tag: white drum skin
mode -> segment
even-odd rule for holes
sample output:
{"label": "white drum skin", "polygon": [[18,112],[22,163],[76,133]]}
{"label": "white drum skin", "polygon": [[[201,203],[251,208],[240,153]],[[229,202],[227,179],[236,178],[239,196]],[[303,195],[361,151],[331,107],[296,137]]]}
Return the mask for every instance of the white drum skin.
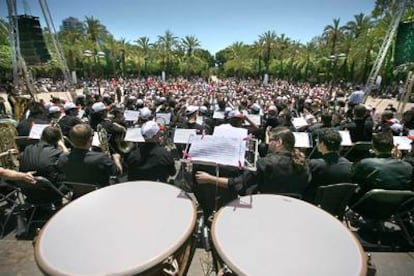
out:
{"label": "white drum skin", "polygon": [[219,210],[214,219],[211,232],[214,247],[221,260],[236,274],[253,276],[272,275],[341,276],[366,275],[366,256],[359,242],[353,235],[339,220],[317,207],[303,201],[285,196],[265,194],[245,196],[233,201]]}
{"label": "white drum skin", "polygon": [[85,195],[68,204],[48,221],[39,234],[35,247],[35,256],[37,264],[43,272],[53,275],[127,275],[141,273],[146,271],[161,263],[183,245],[192,235],[196,222],[196,208],[193,201],[182,190],[167,184],[148,181],[134,181],[106,187]]}

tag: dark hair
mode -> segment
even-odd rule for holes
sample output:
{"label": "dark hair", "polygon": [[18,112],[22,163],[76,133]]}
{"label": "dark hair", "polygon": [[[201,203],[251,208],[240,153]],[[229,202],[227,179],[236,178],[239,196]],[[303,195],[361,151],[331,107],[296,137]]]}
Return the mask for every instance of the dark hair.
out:
{"label": "dark hair", "polygon": [[325,112],[323,113],[322,113],[321,117],[321,121],[325,127],[331,127],[332,123],[332,114],[329,112]]}
{"label": "dark hair", "polygon": [[71,141],[74,145],[76,147],[82,147],[88,144],[89,141],[92,136],[93,138],[93,131],[91,127],[87,124],[78,124],[71,128],[69,132],[69,136]]}
{"label": "dark hair", "polygon": [[389,131],[385,130],[374,134],[373,133],[372,140],[373,147],[377,152],[382,153],[390,153],[392,150],[394,146],[393,141],[393,136],[392,131]]}
{"label": "dark hair", "polygon": [[43,130],[41,137],[41,140],[51,145],[56,145],[58,141],[62,139],[62,134],[60,129],[55,127],[49,126]]}
{"label": "dark hair", "polygon": [[295,169],[300,170],[304,169],[304,167],[306,159],[304,154],[298,150],[294,148],[295,142],[295,137],[290,129],[285,127],[276,127],[271,130],[270,139],[271,140],[277,140],[281,139],[283,145],[286,150],[292,153],[293,164]]}
{"label": "dark hair", "polygon": [[364,118],[366,115],[367,110],[365,106],[361,104],[360,104],[354,107],[353,113],[356,118]]}
{"label": "dark hair", "polygon": [[323,142],[326,147],[328,151],[335,151],[335,152],[339,151],[341,142],[342,142],[342,138],[338,130],[331,128],[322,128],[319,133],[318,138],[319,138],[319,142]]}

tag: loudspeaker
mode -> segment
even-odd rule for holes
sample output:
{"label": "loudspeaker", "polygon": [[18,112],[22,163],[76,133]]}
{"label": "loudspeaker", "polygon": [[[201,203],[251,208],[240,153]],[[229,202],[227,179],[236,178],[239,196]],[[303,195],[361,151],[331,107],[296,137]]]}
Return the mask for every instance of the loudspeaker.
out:
{"label": "loudspeaker", "polygon": [[19,34],[20,51],[25,61],[28,65],[35,65],[48,62],[51,58],[45,43],[42,31],[38,17],[36,17],[25,15],[18,15],[17,19]]}
{"label": "loudspeaker", "polygon": [[396,66],[407,63],[414,62],[414,21],[410,22],[403,22],[399,24],[398,32],[395,43],[394,60],[394,65]]}

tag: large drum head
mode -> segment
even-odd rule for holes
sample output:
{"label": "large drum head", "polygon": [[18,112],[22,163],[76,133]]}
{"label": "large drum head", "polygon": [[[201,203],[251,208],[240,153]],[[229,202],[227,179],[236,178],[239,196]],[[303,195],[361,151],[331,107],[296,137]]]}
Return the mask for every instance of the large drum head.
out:
{"label": "large drum head", "polygon": [[184,244],[192,234],[196,220],[196,209],[193,203],[183,191],[170,185],[161,183],[144,181],[137,181],[107,187],[88,194],[69,204],[56,214],[43,228],[36,243],[35,254],[36,260],[40,268],[48,274],[73,275],[135,274],[143,272],[159,264]]}
{"label": "large drum head", "polygon": [[353,234],[334,217],[322,210],[303,201],[283,196],[262,194],[258,195],[241,197],[219,210],[215,217],[212,227],[212,237],[215,248],[222,261],[234,272],[239,275],[328,275],[364,275],[366,268],[364,253],[358,241],[354,238]]}

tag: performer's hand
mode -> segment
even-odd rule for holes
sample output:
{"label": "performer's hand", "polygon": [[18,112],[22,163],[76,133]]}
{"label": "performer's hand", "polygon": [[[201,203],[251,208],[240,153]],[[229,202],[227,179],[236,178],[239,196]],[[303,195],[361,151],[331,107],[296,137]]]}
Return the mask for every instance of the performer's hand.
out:
{"label": "performer's hand", "polygon": [[214,179],[215,177],[205,172],[201,171],[197,171],[195,177],[197,181],[197,183],[202,184],[209,184],[214,182]]}
{"label": "performer's hand", "polygon": [[21,178],[19,179],[28,183],[35,184],[36,182],[35,178],[34,178],[33,174],[37,173],[35,172],[31,171],[33,172],[28,172],[20,173],[19,178]]}
{"label": "performer's hand", "polygon": [[392,157],[396,159],[401,159],[402,157],[402,153],[398,148],[399,145],[395,145],[392,150],[391,153]]}

